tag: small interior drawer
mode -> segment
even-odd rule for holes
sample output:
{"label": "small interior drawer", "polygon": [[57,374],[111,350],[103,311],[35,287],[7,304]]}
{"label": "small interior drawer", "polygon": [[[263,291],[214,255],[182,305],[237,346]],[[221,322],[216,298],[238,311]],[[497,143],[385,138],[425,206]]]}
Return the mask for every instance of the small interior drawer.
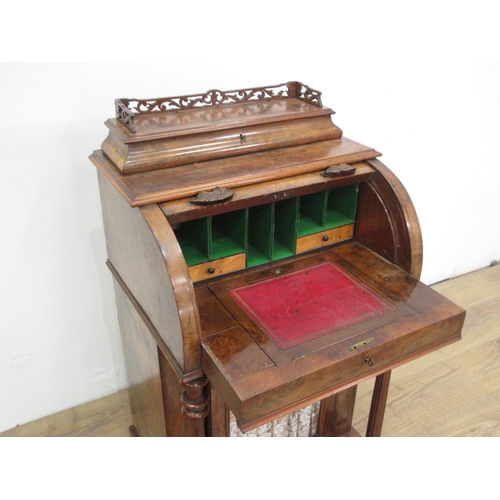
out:
{"label": "small interior drawer", "polygon": [[299,254],[311,250],[320,248],[329,245],[350,239],[353,237],[354,231],[354,224],[349,224],[333,229],[324,231],[307,236],[304,236],[297,239],[296,248],[296,253]]}
{"label": "small interior drawer", "polygon": [[189,267],[190,276],[193,282],[196,282],[241,270],[246,268],[246,253],[241,253],[239,254],[230,256],[225,258],[214,260],[197,265]]}

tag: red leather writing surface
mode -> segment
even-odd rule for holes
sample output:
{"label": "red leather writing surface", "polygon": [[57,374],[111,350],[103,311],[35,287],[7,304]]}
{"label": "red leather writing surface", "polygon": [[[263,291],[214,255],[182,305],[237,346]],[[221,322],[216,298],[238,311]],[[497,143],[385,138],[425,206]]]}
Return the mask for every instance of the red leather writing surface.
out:
{"label": "red leather writing surface", "polygon": [[266,279],[247,285],[239,286],[229,290],[230,294],[246,312],[277,345],[283,349],[295,346],[329,333],[366,320],[394,308],[393,306],[377,295],[365,285],[334,263],[329,262],[312,266],[283,276]]}

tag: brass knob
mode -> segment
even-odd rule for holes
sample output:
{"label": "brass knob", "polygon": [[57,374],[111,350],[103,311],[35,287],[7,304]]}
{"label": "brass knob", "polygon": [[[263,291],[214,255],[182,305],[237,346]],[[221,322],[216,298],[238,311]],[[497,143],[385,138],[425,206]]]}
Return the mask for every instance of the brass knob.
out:
{"label": "brass knob", "polygon": [[215,272],[215,268],[211,267],[208,269],[208,273],[210,274],[214,274]]}
{"label": "brass knob", "polygon": [[370,367],[373,366],[374,362],[372,358],[366,357],[365,356],[365,361]]}

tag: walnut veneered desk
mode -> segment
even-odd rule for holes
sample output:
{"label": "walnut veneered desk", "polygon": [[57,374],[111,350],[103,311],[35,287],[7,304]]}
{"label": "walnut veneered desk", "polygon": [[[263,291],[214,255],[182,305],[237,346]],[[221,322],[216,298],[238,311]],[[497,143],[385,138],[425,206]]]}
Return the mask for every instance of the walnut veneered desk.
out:
{"label": "walnut veneered desk", "polygon": [[413,205],[397,177],[377,159],[381,153],[346,138],[332,120],[333,111],[321,104],[321,93],[295,81],[276,86],[156,99],[117,99],[116,118],[106,122],[110,134],[90,158],[98,170],[109,265],[113,275],[133,416],[132,434],[147,436],[227,436],[250,432],[265,435],[356,435],[351,426],[357,383],[377,376],[366,435],[380,435],[391,369],[459,339],[466,312],[418,281],[422,262],[421,233]]}

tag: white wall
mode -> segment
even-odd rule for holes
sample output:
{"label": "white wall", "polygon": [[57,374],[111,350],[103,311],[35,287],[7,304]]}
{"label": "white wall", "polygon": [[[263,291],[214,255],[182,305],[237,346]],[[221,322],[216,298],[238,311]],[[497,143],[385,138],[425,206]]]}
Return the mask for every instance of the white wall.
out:
{"label": "white wall", "polygon": [[239,63],[134,63],[0,64],[0,90],[4,99],[0,126],[1,156],[0,185],[0,276],[3,285],[0,289],[0,431],[106,395],[126,386],[110,273],[105,266],[106,255],[95,168],[87,158],[108,135],[103,121],[114,115],[113,100],[119,97],[153,97],[203,92],[213,88],[227,90],[299,80],[323,92],[323,103],[337,111],[333,121],[343,129],[345,136],[383,152],[382,161],[397,174],[411,195],[420,219],[424,240],[424,269],[422,279],[429,284],[483,267],[500,258],[500,147],[500,64],[461,62],[437,65],[420,63],[390,64],[345,63],[333,60],[307,63],[305,59],[264,64],[248,59]]}

